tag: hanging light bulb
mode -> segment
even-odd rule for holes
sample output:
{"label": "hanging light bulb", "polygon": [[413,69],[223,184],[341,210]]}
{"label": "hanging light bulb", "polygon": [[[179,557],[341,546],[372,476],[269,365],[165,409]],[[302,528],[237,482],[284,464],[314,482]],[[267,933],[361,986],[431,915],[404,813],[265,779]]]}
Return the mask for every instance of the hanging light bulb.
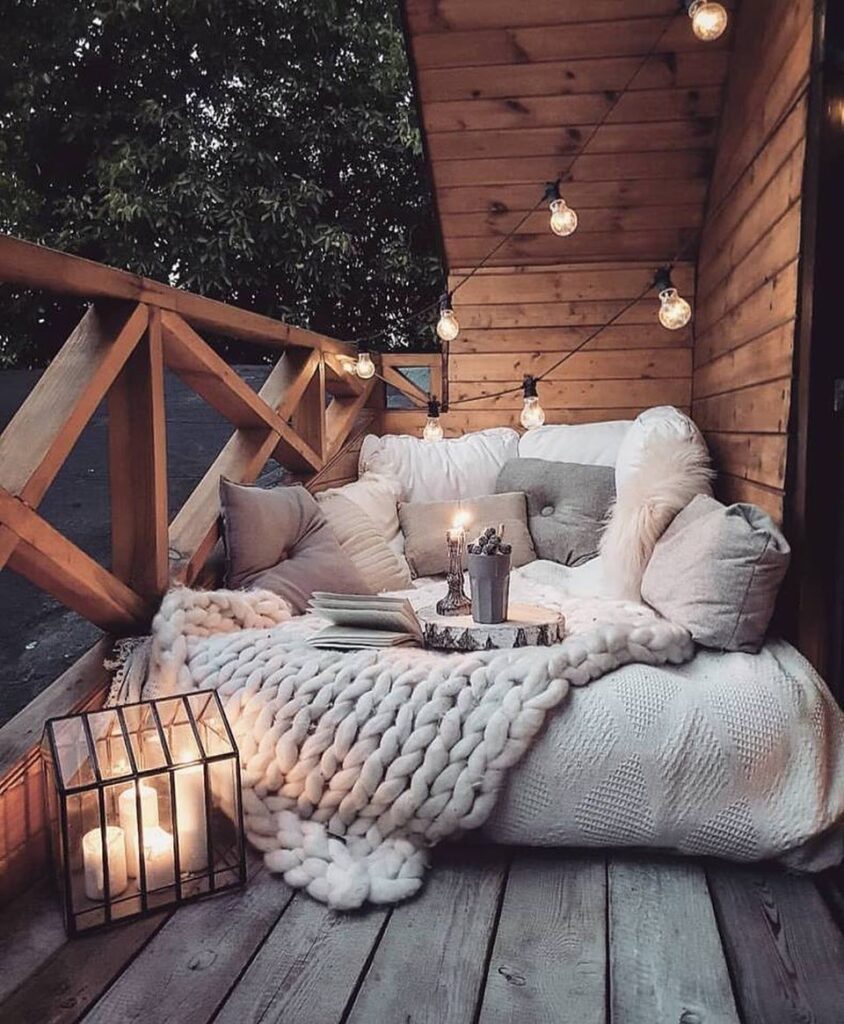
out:
{"label": "hanging light bulb", "polygon": [[429,396],[428,405],[428,416],[423,431],[423,440],[430,442],[435,442],[443,439],[443,430],[439,420],[440,408],[440,404],[438,400],[432,396]]}
{"label": "hanging light bulb", "polygon": [[536,377],[525,375],[523,382],[524,403],[520,418],[521,425],[527,430],[542,426],[545,422],[545,413],[539,402]]}
{"label": "hanging light bulb", "polygon": [[560,179],[546,185],[545,197],[549,201],[551,213],[550,222],[551,231],[557,236],[566,237],[574,233],[578,224],[578,214],[568,206],[565,200],[560,193]]}
{"label": "hanging light bulb", "polygon": [[662,267],[657,273],[653,286],[657,289],[660,301],[659,320],[666,329],[677,330],[686,326],[691,319],[692,311],[690,304],[680,296],[677,290],[673,285],[669,267]]}
{"label": "hanging light bulb", "polygon": [[696,37],[705,42],[713,41],[719,38],[725,31],[728,21],[728,15],[726,10],[722,5],[714,0],[685,0],[689,15],[692,20],[692,28]]}
{"label": "hanging light bulb", "polygon": [[441,297],[439,304],[440,315],[436,328],[436,332],[438,336],[442,341],[449,342],[453,341],[458,337],[459,331],[459,323],[454,313],[452,306],[452,299],[450,293],[444,292]]}
{"label": "hanging light bulb", "polygon": [[365,380],[372,378],[375,373],[375,366],[368,349],[359,345],[357,360],[355,366],[355,371],[358,377]]}

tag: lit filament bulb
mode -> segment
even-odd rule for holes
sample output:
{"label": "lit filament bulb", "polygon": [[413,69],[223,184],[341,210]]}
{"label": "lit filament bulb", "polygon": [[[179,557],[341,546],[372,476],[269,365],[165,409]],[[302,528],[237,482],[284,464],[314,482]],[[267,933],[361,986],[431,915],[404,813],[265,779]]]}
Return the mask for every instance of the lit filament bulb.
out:
{"label": "lit filament bulb", "polygon": [[428,401],[428,416],[423,431],[423,440],[430,442],[435,442],[443,439],[443,430],[439,420],[440,404],[436,398],[430,397]]}
{"label": "lit filament bulb", "polygon": [[542,426],[545,422],[545,413],[539,402],[537,390],[537,381],[533,376],[525,375],[523,383],[524,403],[520,418],[521,425],[527,430]]}
{"label": "lit filament bulb", "polygon": [[659,270],[655,282],[660,302],[659,318],[661,325],[670,330],[679,330],[688,324],[692,315],[692,310],[690,304],[680,296],[671,279],[670,269],[666,267]]}
{"label": "lit filament bulb", "polygon": [[574,233],[578,224],[578,214],[568,206],[567,201],[560,195],[559,180],[548,184],[546,188],[545,196],[549,203],[551,212],[550,221],[550,230],[559,237],[567,237]]}
{"label": "lit filament bulb", "polygon": [[723,34],[727,26],[728,18],[727,12],[721,4],[712,0],[692,0],[688,7],[688,12],[692,22],[692,28],[696,37],[702,41],[707,42],[716,40]]}
{"label": "lit filament bulb", "polygon": [[441,296],[439,306],[440,314],[438,322],[436,326],[436,332],[439,338],[445,342],[449,342],[453,341],[458,337],[459,331],[459,323],[453,311],[451,295],[446,292]]}
{"label": "lit filament bulb", "polygon": [[372,378],[375,373],[375,365],[368,350],[362,348],[358,354],[355,366],[355,372],[359,378],[366,380]]}

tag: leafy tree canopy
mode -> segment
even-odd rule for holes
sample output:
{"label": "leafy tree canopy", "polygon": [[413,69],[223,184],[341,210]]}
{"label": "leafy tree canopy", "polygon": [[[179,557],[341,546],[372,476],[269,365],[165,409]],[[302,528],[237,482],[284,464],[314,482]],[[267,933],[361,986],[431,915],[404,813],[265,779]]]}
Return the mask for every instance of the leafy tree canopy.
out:
{"label": "leafy tree canopy", "polygon": [[[435,297],[441,279],[433,218],[402,35],[392,0],[14,0],[4,4],[0,49],[0,230],[137,272],[342,338],[388,328],[385,345],[432,344],[429,326],[405,327],[407,313]],[[58,348],[79,308],[4,290],[0,360],[5,365],[41,363]]]}

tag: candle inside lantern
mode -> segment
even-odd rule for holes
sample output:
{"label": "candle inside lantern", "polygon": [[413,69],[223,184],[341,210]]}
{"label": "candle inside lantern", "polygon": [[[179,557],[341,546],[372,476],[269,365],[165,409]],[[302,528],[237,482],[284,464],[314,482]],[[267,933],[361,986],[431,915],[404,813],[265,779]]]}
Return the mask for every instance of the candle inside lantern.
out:
{"label": "candle inside lantern", "polygon": [[132,784],[121,793],[118,799],[118,810],[120,825],[125,834],[128,873],[130,877],[137,877],[139,872],[138,845],[137,796],[139,790],[141,802],[141,825],[143,829],[159,825],[158,796],[156,791],[152,786]]}
{"label": "candle inside lantern", "polygon": [[[84,835],[82,841],[85,895],[91,900],[102,901],[105,897],[105,873],[103,859],[103,829],[95,828]],[[117,896],[127,888],[128,880],[124,832],[122,828],[115,826],[106,826],[106,836],[108,867],[109,899]]]}
{"label": "candle inside lantern", "polygon": [[208,859],[204,769],[201,765],[175,769],[176,811],[176,825],[178,834],[180,869],[188,871],[198,871],[207,868]]}
{"label": "candle inside lantern", "polygon": [[144,829],[143,836],[143,852],[147,891],[159,889],[173,884],[175,879],[174,856],[174,843],[172,835],[159,826],[152,826]]}

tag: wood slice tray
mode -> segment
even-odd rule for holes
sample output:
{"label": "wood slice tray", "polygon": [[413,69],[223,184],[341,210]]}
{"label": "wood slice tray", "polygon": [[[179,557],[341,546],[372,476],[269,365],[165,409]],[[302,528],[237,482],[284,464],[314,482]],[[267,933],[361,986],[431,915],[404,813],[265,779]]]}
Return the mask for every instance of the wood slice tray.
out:
{"label": "wood slice tray", "polygon": [[475,622],[470,615],[456,616],[440,616],[433,605],[425,608],[417,613],[423,630],[423,640],[426,647],[447,650],[468,651],[506,649],[529,646],[550,646],[560,642],[565,637],[565,621],[563,617],[547,608],[531,605],[510,604],[508,620],[498,624],[483,624]]}

